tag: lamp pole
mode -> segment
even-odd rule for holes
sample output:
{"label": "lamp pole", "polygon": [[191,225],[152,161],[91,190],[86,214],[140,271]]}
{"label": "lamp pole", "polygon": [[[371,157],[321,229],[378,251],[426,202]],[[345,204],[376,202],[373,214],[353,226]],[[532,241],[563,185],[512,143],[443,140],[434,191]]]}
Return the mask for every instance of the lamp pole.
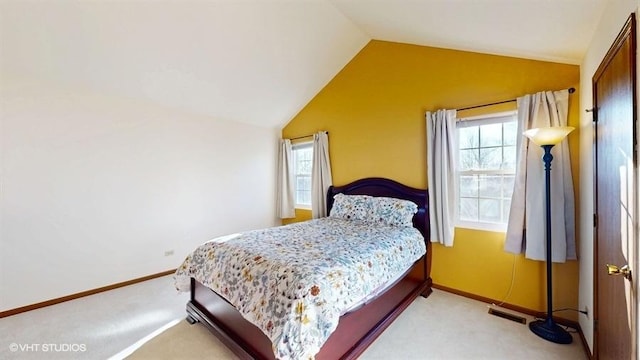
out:
{"label": "lamp pole", "polygon": [[546,320],[539,320],[531,322],[529,325],[530,330],[542,338],[546,340],[561,344],[568,344],[572,342],[572,336],[564,329],[556,324],[553,319],[552,290],[552,255],[551,208],[551,199],[550,182],[551,162],[553,158],[551,150],[555,144],[545,144],[540,146],[545,150],[542,159],[545,165],[545,182],[546,214],[546,264],[547,298],[547,316]]}
{"label": "lamp pole", "polygon": [[547,318],[552,320],[552,265],[552,261],[551,222],[551,209],[550,184],[551,162],[553,158],[551,151],[554,145],[542,145],[543,151],[544,149],[543,161],[545,165],[545,189],[546,219],[546,260],[547,294]]}
{"label": "lamp pole", "polygon": [[568,344],[572,342],[573,338],[566,330],[556,324],[553,319],[552,288],[552,235],[551,212],[551,193],[550,184],[551,162],[553,158],[551,151],[552,147],[561,142],[575,128],[571,127],[561,126],[559,127],[546,127],[530,129],[524,132],[524,135],[544,150],[543,160],[545,167],[546,233],[546,264],[547,298],[547,318],[544,320],[537,320],[529,323],[530,330],[542,338],[549,341],[561,344]]}

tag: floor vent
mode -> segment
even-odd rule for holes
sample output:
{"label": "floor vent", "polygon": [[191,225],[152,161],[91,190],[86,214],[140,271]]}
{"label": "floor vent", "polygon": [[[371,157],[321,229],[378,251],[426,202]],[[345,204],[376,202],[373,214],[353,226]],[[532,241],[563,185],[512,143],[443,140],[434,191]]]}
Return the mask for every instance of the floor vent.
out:
{"label": "floor vent", "polygon": [[490,314],[506,319],[523,324],[526,324],[526,320],[524,317],[516,315],[499,310],[493,308],[489,308],[489,314]]}

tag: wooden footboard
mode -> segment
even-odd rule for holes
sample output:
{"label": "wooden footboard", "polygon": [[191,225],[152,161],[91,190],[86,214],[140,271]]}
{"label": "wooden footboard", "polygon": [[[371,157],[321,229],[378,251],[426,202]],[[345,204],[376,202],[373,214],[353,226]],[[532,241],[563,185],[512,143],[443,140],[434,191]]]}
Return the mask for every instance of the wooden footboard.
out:
{"label": "wooden footboard", "polygon": [[[342,317],[336,330],[329,338],[316,356],[317,360],[355,359],[420,295],[427,297],[431,292],[432,281],[428,276],[428,260],[424,257],[413,266],[409,274],[377,298],[361,308]],[[228,347],[242,359],[274,359],[271,342],[261,330],[243,318],[239,312],[223,298],[192,278],[191,301],[186,305],[190,322],[199,321],[208,328]]]}

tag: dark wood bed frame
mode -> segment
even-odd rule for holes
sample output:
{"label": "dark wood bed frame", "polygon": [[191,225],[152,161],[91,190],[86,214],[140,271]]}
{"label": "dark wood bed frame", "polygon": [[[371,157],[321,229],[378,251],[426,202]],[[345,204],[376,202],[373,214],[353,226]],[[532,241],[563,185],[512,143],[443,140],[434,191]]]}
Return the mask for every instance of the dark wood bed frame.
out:
{"label": "dark wood bed frame", "polygon": [[[332,333],[315,358],[319,360],[355,359],[420,295],[427,297],[431,292],[432,281],[430,277],[431,259],[431,250],[429,238],[428,196],[425,190],[408,187],[392,180],[381,178],[365,178],[343,186],[330,187],[327,194],[327,210],[331,210],[334,194],[385,196],[411,200],[417,204],[419,210],[413,219],[414,226],[421,231],[425,238],[427,249],[426,255],[416,262],[410,271],[386,291],[367,304],[341,317],[338,328]],[[199,322],[203,324],[241,359],[274,359],[271,342],[261,330],[243,318],[237,310],[222,297],[192,278],[191,283],[191,299],[187,304],[187,320],[192,324]]]}

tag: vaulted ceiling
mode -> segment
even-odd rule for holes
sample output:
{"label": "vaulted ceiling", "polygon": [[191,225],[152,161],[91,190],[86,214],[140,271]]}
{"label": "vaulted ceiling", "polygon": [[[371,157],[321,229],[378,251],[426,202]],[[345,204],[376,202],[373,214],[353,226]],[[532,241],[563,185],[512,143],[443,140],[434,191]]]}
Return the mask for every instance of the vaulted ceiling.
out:
{"label": "vaulted ceiling", "polygon": [[372,0],[330,0],[333,4],[368,36],[374,39],[495,54],[574,64],[579,64],[586,50],[608,0]]}
{"label": "vaulted ceiling", "polygon": [[285,0],[85,1],[55,0],[44,2],[27,2],[19,0],[1,0],[0,5],[0,76],[5,85],[19,78],[27,78],[51,84],[144,100],[221,120],[238,121],[266,127],[282,127],[310,100],[372,39],[400,42],[575,64],[580,63],[608,0]]}

